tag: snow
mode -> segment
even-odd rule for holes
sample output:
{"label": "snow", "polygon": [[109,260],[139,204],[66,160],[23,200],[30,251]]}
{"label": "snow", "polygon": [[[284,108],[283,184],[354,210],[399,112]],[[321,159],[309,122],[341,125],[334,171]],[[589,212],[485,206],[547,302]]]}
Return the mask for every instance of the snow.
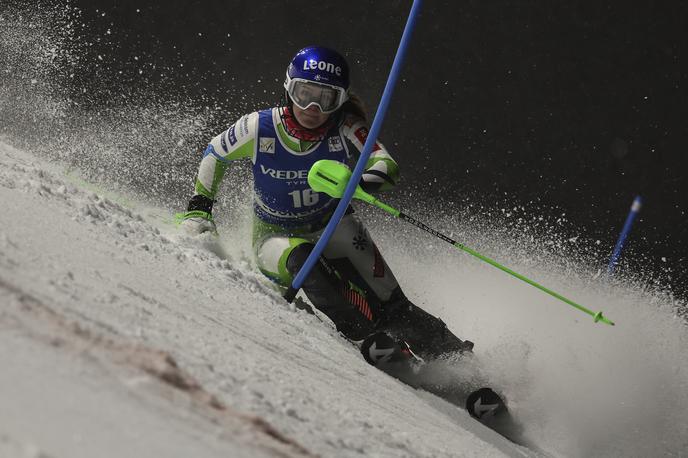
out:
{"label": "snow", "polygon": [[0,365],[0,456],[380,456],[679,456],[688,450],[688,341],[685,323],[675,312],[686,308],[669,294],[640,282],[607,279],[575,256],[584,243],[562,244],[571,256],[538,255],[538,246],[558,246],[557,234],[540,241],[533,234],[493,233],[468,221],[456,222],[421,214],[433,227],[457,227],[457,237],[512,268],[616,321],[617,327],[605,326],[540,292],[444,244],[433,242],[425,232],[364,209],[361,214],[410,298],[440,318],[459,336],[476,342],[475,357],[445,368],[444,380],[469,381],[477,374],[505,395],[529,448],[518,446],[471,419],[466,412],[427,393],[416,391],[367,365],[351,344],[339,336],[328,322],[290,307],[252,264],[246,221],[220,224],[221,237],[185,238],[172,223],[171,211],[87,182],[44,157],[0,141]]}
{"label": "snow", "polygon": [[466,412],[427,394],[419,393],[369,366],[350,343],[339,336],[328,323],[290,307],[244,257],[225,254],[233,249],[232,238],[194,240],[180,235],[175,226],[165,222],[166,211],[134,202],[128,207],[114,200],[128,201],[88,190],[54,164],[0,142],[0,300],[0,412],[0,455],[5,456],[317,456],[530,456],[535,453],[514,444],[471,419]]}
{"label": "snow", "polygon": [[[89,42],[78,9],[58,2],[30,7],[7,5],[0,16],[0,60],[8,62],[0,81],[0,457],[120,456],[498,456],[635,457],[688,455],[688,363],[687,306],[648,273],[625,271],[610,279],[601,273],[609,257],[601,240],[588,240],[561,215],[552,219],[516,204],[501,212],[478,201],[432,202],[421,189],[401,186],[385,199],[405,212],[524,275],[617,322],[615,328],[603,325],[549,296],[377,210],[359,206],[358,211],[406,293],[418,305],[443,319],[455,334],[475,342],[474,357],[443,366],[435,382],[465,383],[480,378],[505,395],[529,448],[517,446],[469,418],[464,411],[429,394],[413,390],[367,365],[354,347],[336,333],[328,322],[289,307],[252,265],[250,250],[249,202],[240,201],[251,184],[249,167],[230,166],[215,211],[221,236],[193,239],[180,235],[171,220],[191,191],[190,183],[206,133],[257,107],[251,95],[230,84],[222,92],[233,103],[229,111],[203,96],[197,101],[143,78],[132,88],[122,82],[113,93],[87,70],[98,69],[109,82],[109,69],[88,59]],[[454,189],[458,183],[444,183],[439,188]],[[128,192],[145,194],[145,203]]]}

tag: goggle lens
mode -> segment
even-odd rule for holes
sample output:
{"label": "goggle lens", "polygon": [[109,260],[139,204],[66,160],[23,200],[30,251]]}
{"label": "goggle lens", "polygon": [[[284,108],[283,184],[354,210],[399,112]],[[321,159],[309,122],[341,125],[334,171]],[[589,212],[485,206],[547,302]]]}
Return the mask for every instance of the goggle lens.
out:
{"label": "goggle lens", "polygon": [[292,80],[289,85],[288,92],[294,103],[302,109],[306,109],[312,105],[317,105],[323,113],[329,113],[337,110],[346,99],[344,96],[345,92],[334,87],[316,83],[310,81]]}

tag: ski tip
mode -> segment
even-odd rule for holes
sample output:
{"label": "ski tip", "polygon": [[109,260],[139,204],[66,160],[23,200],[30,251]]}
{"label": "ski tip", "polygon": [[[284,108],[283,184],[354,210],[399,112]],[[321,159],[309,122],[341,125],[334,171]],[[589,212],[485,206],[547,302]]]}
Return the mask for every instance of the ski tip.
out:
{"label": "ski tip", "polygon": [[503,400],[495,391],[488,387],[484,387],[470,393],[466,401],[466,409],[470,415],[480,421],[484,421],[508,411]]}

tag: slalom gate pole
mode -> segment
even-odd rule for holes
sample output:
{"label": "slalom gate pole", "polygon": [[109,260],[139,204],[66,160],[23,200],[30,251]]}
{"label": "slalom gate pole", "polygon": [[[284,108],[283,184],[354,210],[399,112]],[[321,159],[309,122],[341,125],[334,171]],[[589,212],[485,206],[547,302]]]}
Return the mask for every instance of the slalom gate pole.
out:
{"label": "slalom gate pole", "polygon": [[618,265],[620,256],[635,219],[642,208],[642,200],[641,196],[636,196],[633,202],[623,227],[617,241],[608,265],[607,272],[608,276],[614,275],[613,274],[617,265]]}
{"label": "slalom gate pole", "polygon": [[370,130],[362,151],[339,203],[319,240],[283,297],[291,304],[306,278],[321,255],[350,203],[381,129],[406,53],[417,18],[422,4],[422,0],[414,0],[400,42],[391,70]]}
{"label": "slalom gate pole", "polygon": [[[595,323],[600,322],[613,326],[614,322],[603,316],[602,311],[594,312],[522,275],[499,263],[456,241],[408,215],[380,201],[357,186],[355,190],[355,197],[379,208],[419,228],[489,264],[518,279],[523,281],[577,309],[593,317]],[[348,180],[351,173],[345,165],[331,160],[322,160],[315,163],[309,172],[308,179],[310,187],[318,192],[323,192],[333,197],[341,196],[344,188],[352,183]]]}

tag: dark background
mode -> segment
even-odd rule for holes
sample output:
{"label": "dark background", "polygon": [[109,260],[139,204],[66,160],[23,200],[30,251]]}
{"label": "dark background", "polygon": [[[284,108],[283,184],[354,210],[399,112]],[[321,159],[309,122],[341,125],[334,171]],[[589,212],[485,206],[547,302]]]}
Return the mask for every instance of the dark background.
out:
{"label": "dark background", "polygon": [[[590,240],[599,239],[610,251],[634,196],[640,193],[646,202],[629,242],[630,255],[649,255],[654,265],[672,267],[670,282],[679,293],[685,291],[688,252],[686,152],[688,141],[687,82],[688,8],[685,2],[632,2],[470,1],[426,1],[383,130],[382,139],[400,163],[405,186],[423,190],[425,198],[474,199],[486,206],[525,205],[535,211],[563,215]],[[379,99],[412,1],[317,2],[313,1],[168,1],[155,4],[130,1],[74,1],[82,11],[82,20],[91,39],[88,52],[100,55],[113,77],[101,76],[92,84],[110,88],[160,81],[175,91],[201,102],[226,107],[227,116],[210,135],[218,133],[242,114],[279,103],[286,64],[297,49],[309,44],[328,45],[346,55],[352,68],[353,88],[367,102],[371,118]]]}

